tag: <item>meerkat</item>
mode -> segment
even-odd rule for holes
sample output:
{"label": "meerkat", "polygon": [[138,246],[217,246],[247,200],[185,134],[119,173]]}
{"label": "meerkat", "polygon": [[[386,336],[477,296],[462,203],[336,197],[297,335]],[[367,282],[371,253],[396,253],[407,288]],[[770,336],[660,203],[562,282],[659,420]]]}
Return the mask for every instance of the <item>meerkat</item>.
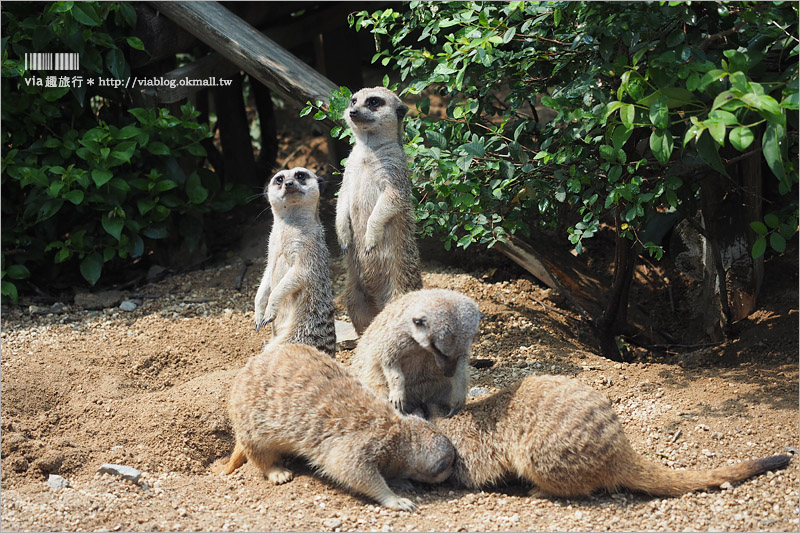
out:
{"label": "meerkat", "polygon": [[417,507],[413,502],[394,493],[387,485],[387,479],[408,488],[411,479],[427,483],[440,483],[450,475],[455,455],[454,447],[443,434],[430,423],[418,417],[398,414],[388,402],[373,395],[339,363],[312,347],[294,344],[280,345],[268,344],[262,353],[251,359],[235,378],[231,390],[229,409],[236,440],[235,449],[229,459],[218,461],[213,470],[229,474],[250,459],[272,482],[279,484],[291,480],[293,473],[279,464],[281,454],[291,454],[305,458],[321,473],[352,490],[365,495],[392,509],[411,511]]}
{"label": "meerkat", "polygon": [[334,304],[328,252],[318,212],[320,192],[320,179],[308,169],[298,167],[278,172],[272,177],[265,190],[273,215],[273,224],[269,238],[266,268],[255,298],[255,327],[257,331],[272,322],[273,333],[271,342],[307,344],[333,356],[335,350]]}
{"label": "meerkat", "polygon": [[422,288],[418,248],[415,238],[416,231],[414,210],[411,201],[411,187],[410,174],[402,141],[402,121],[408,109],[394,93],[383,87],[364,88],[354,94],[345,113],[345,120],[351,128],[356,142],[347,160],[336,208],[336,227],[337,237],[346,260],[347,279],[345,293],[346,306],[356,332],[360,335],[387,303],[402,294]]}
{"label": "meerkat", "polygon": [[790,456],[778,455],[708,470],[675,470],[647,460],[634,451],[612,406],[605,396],[577,380],[559,376],[529,376],[520,382],[502,391],[471,404],[455,417],[448,418],[435,406],[432,420],[456,446],[457,456],[452,478],[457,484],[470,488],[487,487],[515,477],[534,483],[533,496],[585,497],[599,488],[614,491],[623,488],[656,496],[676,496],[692,491],[716,487],[726,482],[736,482],[767,471],[785,467],[790,462]]}
{"label": "meerkat", "polygon": [[406,293],[388,304],[369,326],[359,340],[351,364],[352,371],[366,386],[382,397],[386,398],[401,412],[413,412],[420,407],[424,412],[431,403],[445,406],[452,415],[465,405],[468,387],[468,358],[471,347],[477,336],[481,314],[475,301],[453,290],[427,289]]}

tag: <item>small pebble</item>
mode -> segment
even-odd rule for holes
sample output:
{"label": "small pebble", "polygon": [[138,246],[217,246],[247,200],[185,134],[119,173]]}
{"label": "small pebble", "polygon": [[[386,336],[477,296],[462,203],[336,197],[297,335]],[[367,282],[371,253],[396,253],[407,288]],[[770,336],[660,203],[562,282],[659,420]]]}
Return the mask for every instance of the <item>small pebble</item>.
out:
{"label": "small pebble", "polygon": [[474,387],[470,389],[468,393],[468,397],[473,398],[489,394],[490,392],[489,390],[483,387]]}
{"label": "small pebble", "polygon": [[343,524],[342,520],[341,520],[337,518],[329,518],[324,520],[323,521],[323,525],[327,528],[331,529],[332,530],[341,527]]}
{"label": "small pebble", "polygon": [[59,490],[69,486],[69,482],[66,479],[59,475],[54,474],[50,474],[48,479],[46,483],[50,487]]}
{"label": "small pebble", "polygon": [[134,311],[137,307],[136,303],[130,300],[125,300],[119,305],[119,309],[123,311],[129,312]]}
{"label": "small pebble", "polygon": [[124,479],[129,480],[136,483],[141,475],[140,471],[134,468],[123,465],[109,464],[104,464],[99,467],[98,472],[101,473],[105,473],[121,477]]}
{"label": "small pebble", "polygon": [[61,302],[56,302],[50,307],[49,311],[50,313],[59,314],[63,313],[67,311],[67,308],[65,304]]}

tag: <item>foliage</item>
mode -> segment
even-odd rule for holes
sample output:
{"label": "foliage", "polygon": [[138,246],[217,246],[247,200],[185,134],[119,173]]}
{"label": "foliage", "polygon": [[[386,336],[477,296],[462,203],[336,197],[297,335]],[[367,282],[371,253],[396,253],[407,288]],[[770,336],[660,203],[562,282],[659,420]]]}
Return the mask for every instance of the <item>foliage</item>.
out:
{"label": "foliage", "polygon": [[[93,286],[109,263],[119,266],[144,256],[157,241],[169,238],[176,229],[191,250],[202,237],[202,215],[212,210],[225,211],[244,201],[248,191],[222,186],[216,174],[200,167],[206,154],[200,142],[212,136],[207,124],[197,123],[198,112],[187,102],[176,117],[166,109],[130,108],[130,94],[123,89],[87,83],[89,79],[124,80],[131,74],[125,55],[129,49],[144,49],[140,39],[129,36],[136,24],[136,11],[128,3],[56,2],[48,4],[16,3],[4,4],[2,64],[3,112],[2,197],[3,295],[16,300],[17,291],[12,280],[32,278],[45,285],[78,272]],[[82,73],[70,72],[64,87],[37,86],[32,80],[46,76],[23,70],[25,53],[53,50],[79,52]]]}
{"label": "foliage", "polygon": [[[697,196],[701,179],[711,171],[727,174],[727,163],[758,149],[778,182],[784,203],[771,216],[769,242],[780,252],[797,227],[796,183],[798,86],[797,3],[563,2],[413,2],[401,13],[391,8],[350,17],[354,28],[372,31],[377,49],[372,61],[399,69],[407,95],[419,95],[417,117],[406,121],[420,202],[418,210],[424,233],[445,232],[445,246],[492,245],[518,232],[526,236],[535,225],[554,227],[567,215],[569,239],[580,253],[584,240],[593,236],[603,221],[612,221],[621,237],[639,241],[651,254],[660,257],[663,249],[656,244],[639,240],[645,224],[655,213],[687,206]],[[537,95],[556,115],[544,125],[535,114]],[[437,116],[431,96],[441,97],[445,107],[443,116]]]}

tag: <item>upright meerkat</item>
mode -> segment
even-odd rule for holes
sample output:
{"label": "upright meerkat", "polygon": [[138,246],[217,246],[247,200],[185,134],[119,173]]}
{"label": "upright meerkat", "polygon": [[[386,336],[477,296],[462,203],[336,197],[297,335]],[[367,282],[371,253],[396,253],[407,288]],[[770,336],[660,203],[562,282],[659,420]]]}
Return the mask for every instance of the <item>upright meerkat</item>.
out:
{"label": "upright meerkat", "polygon": [[411,187],[410,174],[402,141],[402,121],[408,109],[395,94],[383,87],[363,88],[353,95],[349,106],[345,113],[345,119],[351,128],[356,142],[348,158],[336,207],[336,230],[339,243],[346,258],[347,276],[345,296],[348,313],[359,336],[387,303],[400,295],[422,287],[416,233],[414,210],[411,201]]}
{"label": "upright meerkat", "polygon": [[291,471],[279,465],[281,454],[292,454],[305,458],[319,471],[335,481],[392,509],[411,511],[417,507],[414,503],[395,494],[387,485],[386,479],[408,484],[408,479],[431,483],[441,482],[451,474],[455,451],[448,439],[430,423],[418,417],[398,414],[385,400],[376,397],[334,360],[308,345],[268,345],[240,371],[232,384],[229,409],[236,438],[235,448],[230,458],[218,462],[214,469],[229,474],[249,459],[271,480],[278,485],[293,478]]}
{"label": "upright meerkat", "polygon": [[481,314],[475,301],[455,291],[439,289],[428,289],[407,293],[389,303],[364,332],[357,344],[351,367],[354,373],[367,387],[388,400],[401,412],[413,412],[419,408],[426,410],[429,404],[435,403],[447,407],[451,415],[464,407],[468,388],[468,358],[471,347],[477,336]]}
{"label": "upright meerkat", "polygon": [[272,177],[265,190],[273,215],[273,224],[269,239],[267,264],[255,298],[255,326],[256,330],[270,323],[274,324],[272,342],[307,344],[333,356],[335,349],[334,305],[328,253],[323,228],[318,215],[319,190],[320,179],[313,173],[303,167],[280,171]]}
{"label": "upright meerkat", "polygon": [[454,418],[444,418],[441,411],[434,412],[433,422],[450,438],[458,453],[452,479],[461,485],[471,488],[486,487],[514,477],[533,482],[541,494],[564,497],[585,496],[598,489],[613,491],[623,488],[659,496],[677,496],[687,492],[719,486],[726,482],[736,482],[766,471],[785,467],[790,462],[790,456],[778,455],[708,470],[674,470],[648,460],[634,451],[613,408],[606,397],[577,380],[559,376],[529,376],[515,385],[470,405]]}

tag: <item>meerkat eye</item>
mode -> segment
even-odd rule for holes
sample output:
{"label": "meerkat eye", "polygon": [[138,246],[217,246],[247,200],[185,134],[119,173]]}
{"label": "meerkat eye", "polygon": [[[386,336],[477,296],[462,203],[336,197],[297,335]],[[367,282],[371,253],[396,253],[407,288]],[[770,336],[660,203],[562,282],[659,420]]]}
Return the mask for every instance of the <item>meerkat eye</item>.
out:
{"label": "meerkat eye", "polygon": [[353,97],[352,99],[351,97],[350,104],[351,106],[355,106],[357,103],[357,98]]}
{"label": "meerkat eye", "polygon": [[305,182],[308,177],[308,175],[304,172],[297,172],[295,175],[296,179],[302,183],[303,182]]}
{"label": "meerkat eye", "polygon": [[277,176],[274,180],[277,185],[281,185],[283,182],[283,176]]}
{"label": "meerkat eye", "polygon": [[376,108],[384,104],[384,100],[378,97],[370,97],[367,101],[367,103],[368,107],[372,108]]}

